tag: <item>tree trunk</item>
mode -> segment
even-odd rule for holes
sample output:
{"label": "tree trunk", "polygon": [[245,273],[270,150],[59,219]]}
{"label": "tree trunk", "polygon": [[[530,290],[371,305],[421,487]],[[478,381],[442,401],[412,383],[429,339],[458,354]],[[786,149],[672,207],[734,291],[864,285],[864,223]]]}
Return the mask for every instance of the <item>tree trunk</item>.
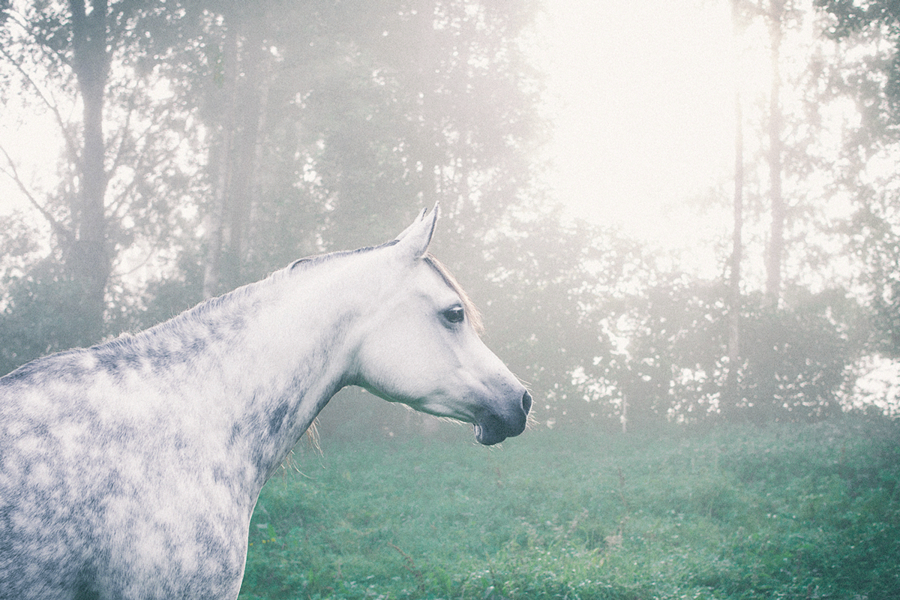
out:
{"label": "tree trunk", "polygon": [[217,169],[213,208],[210,219],[208,252],[204,275],[204,296],[208,298],[245,282],[247,243],[256,192],[257,173],[261,151],[259,144],[260,131],[265,121],[264,113],[268,99],[268,57],[264,48],[265,34],[265,14],[253,15],[238,9],[226,22],[228,27],[224,51],[224,71],[223,102],[225,106],[220,141],[219,154],[216,159]]}
{"label": "tree trunk", "polygon": [[726,392],[729,408],[736,408],[740,402],[740,393],[738,377],[738,370],[740,362],[740,348],[741,326],[740,313],[742,301],[741,296],[742,229],[743,225],[743,140],[742,111],[740,93],[735,94],[735,152],[733,214],[733,232],[729,287],[728,344],[728,370],[726,384]]}
{"label": "tree trunk", "polygon": [[230,154],[232,178],[227,206],[227,234],[223,248],[224,266],[222,279],[228,288],[245,283],[246,249],[251,211],[254,200],[255,182],[257,177],[259,150],[258,145],[264,100],[268,93],[264,39],[264,31],[260,23],[254,23],[245,29],[246,33],[241,39],[241,50],[238,57],[241,71],[244,75],[235,87],[235,104],[239,109],[235,124],[236,130],[233,135],[234,144]]}
{"label": "tree trunk", "polygon": [[769,162],[771,218],[770,237],[766,263],[767,278],[766,285],[766,297],[768,305],[777,307],[781,296],[782,276],[782,264],[784,248],[784,226],[786,214],[785,204],[782,192],[782,167],[783,145],[781,137],[783,116],[781,111],[780,96],[781,77],[780,72],[780,50],[783,32],[784,0],[771,0],[769,17],[770,55],[772,72],[769,105],[769,124],[768,129],[769,141],[768,164]]}
{"label": "tree trunk", "polygon": [[231,153],[236,122],[236,89],[239,72],[237,68],[238,54],[238,29],[236,24],[226,22],[227,29],[223,53],[224,69],[223,98],[225,111],[223,115],[217,161],[217,169],[214,185],[212,210],[208,220],[208,242],[207,253],[204,269],[203,294],[204,298],[211,298],[220,292],[222,257],[228,221],[227,217],[231,178]]}
{"label": "tree trunk", "polygon": [[[740,85],[736,84],[734,102],[735,129],[734,150],[733,232],[732,241],[732,252],[730,265],[728,330],[728,368],[725,393],[725,406],[721,407],[726,415],[733,412],[740,404],[741,396],[739,387],[738,372],[740,361],[740,347],[741,327],[740,312],[742,303],[741,294],[741,267],[743,248],[742,240],[744,167],[743,162],[743,115],[740,90]],[[732,7],[733,32],[736,43],[740,36],[740,17],[739,0],[733,0]]]}
{"label": "tree trunk", "polygon": [[107,175],[104,164],[105,152],[103,125],[104,94],[109,70],[109,57],[107,51],[107,0],[92,0],[90,13],[86,11],[85,0],[70,0],[73,29],[74,70],[83,102],[83,146],[79,167],[81,189],[73,211],[74,241],[66,259],[67,267],[80,295],[78,310],[81,342],[85,344],[96,342],[102,335],[105,306],[105,290],[111,270],[111,264],[106,237],[105,193],[107,185]]}
{"label": "tree trunk", "polygon": [[[255,240],[259,235],[258,226],[260,205],[262,201],[263,188],[259,170],[263,163],[265,132],[268,118],[269,102],[269,96],[271,89],[272,70],[271,58],[262,46],[262,39],[259,46],[256,50],[259,54],[258,75],[258,82],[255,86],[258,90],[256,105],[258,113],[255,120],[255,131],[252,142],[252,177],[249,186],[247,217],[248,222],[246,234],[247,240]],[[252,245],[248,244],[243,252],[243,258],[245,262],[258,263],[258,258],[254,253]],[[265,23],[269,23],[270,16],[267,11],[264,16]]]}

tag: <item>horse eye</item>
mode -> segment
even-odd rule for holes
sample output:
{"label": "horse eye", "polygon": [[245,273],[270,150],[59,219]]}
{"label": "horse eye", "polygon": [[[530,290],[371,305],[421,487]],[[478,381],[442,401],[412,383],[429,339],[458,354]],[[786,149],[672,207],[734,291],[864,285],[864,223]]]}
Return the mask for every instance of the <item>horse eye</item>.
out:
{"label": "horse eye", "polygon": [[444,317],[448,322],[453,324],[460,323],[464,320],[465,316],[465,312],[463,307],[459,306],[456,306],[446,310],[442,313]]}

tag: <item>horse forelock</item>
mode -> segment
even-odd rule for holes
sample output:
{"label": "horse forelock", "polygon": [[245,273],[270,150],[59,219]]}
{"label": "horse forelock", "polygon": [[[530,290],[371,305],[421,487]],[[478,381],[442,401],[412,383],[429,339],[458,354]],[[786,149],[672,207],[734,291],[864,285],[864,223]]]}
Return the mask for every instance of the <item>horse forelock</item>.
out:
{"label": "horse forelock", "polygon": [[427,254],[423,259],[443,280],[459,297],[462,303],[470,322],[477,333],[482,334],[484,329],[481,313],[453,275],[437,258],[430,254]]}

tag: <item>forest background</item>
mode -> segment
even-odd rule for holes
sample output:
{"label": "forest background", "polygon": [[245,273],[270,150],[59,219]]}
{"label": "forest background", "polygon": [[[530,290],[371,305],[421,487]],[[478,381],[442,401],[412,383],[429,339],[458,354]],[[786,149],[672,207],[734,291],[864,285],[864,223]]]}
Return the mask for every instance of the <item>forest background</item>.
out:
{"label": "forest background", "polygon": [[[730,9],[737,73],[751,48],[765,59],[764,86],[752,89],[733,81],[734,170],[699,196],[670,199],[688,205],[696,216],[722,219],[721,235],[705,249],[713,268],[697,269],[693,253],[676,253],[566,213],[552,185],[551,125],[536,31],[546,9],[537,0],[368,0],[364,2],[181,0],[0,0],[0,175],[8,192],[0,218],[0,375],[44,354],[147,328],[205,299],[262,277],[304,255],[377,244],[392,238],[419,210],[440,200],[443,216],[433,252],[450,266],[485,314],[487,343],[532,387],[540,426],[561,427],[576,421],[632,431],[671,421],[687,423],[809,421],[853,411],[898,414],[895,359],[900,351],[900,63],[900,14],[894,2],[743,0],[701,3],[710,10]],[[47,128],[36,150],[29,136],[36,122]]]}

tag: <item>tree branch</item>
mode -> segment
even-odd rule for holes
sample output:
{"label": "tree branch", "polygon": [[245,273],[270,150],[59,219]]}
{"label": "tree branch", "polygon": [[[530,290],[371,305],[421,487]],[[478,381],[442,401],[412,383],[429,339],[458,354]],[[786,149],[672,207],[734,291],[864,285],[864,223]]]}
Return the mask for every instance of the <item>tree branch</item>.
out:
{"label": "tree branch", "polygon": [[71,240],[72,234],[70,230],[54,218],[52,214],[36,199],[20,176],[13,160],[3,146],[0,146],[0,153],[2,153],[7,163],[8,167],[0,166],[0,172],[10,178],[17,186],[32,206],[47,220],[54,232],[66,240]]}
{"label": "tree branch", "polygon": [[76,143],[69,134],[65,121],[56,103],[52,101],[47,96],[40,87],[23,67],[21,63],[14,58],[3,44],[0,44],[0,54],[7,59],[16,69],[23,78],[28,86],[32,87],[40,100],[53,114],[65,141],[66,147],[70,157],[77,164],[78,151]]}

